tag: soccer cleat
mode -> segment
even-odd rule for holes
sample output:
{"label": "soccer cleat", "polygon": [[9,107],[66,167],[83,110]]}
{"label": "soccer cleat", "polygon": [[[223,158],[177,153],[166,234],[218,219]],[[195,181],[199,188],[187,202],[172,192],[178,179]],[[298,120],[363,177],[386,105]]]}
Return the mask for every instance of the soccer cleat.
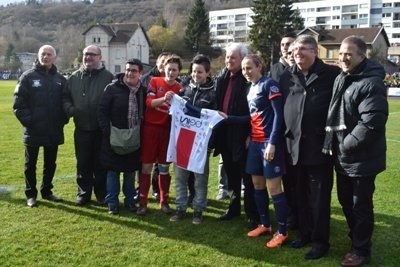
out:
{"label": "soccer cleat", "polygon": [[273,237],[270,241],[265,244],[266,247],[270,248],[274,248],[279,247],[287,240],[289,234],[283,235],[278,232],[276,232],[273,236]]}
{"label": "soccer cleat", "polygon": [[248,232],[247,235],[249,237],[258,237],[258,236],[270,234],[272,231],[271,225],[270,227],[265,227],[264,225],[260,224],[259,223],[258,227],[253,230]]}
{"label": "soccer cleat", "polygon": [[172,222],[174,222],[181,221],[183,218],[184,220],[184,218],[186,214],[186,212],[181,210],[180,210],[176,211],[176,212],[172,217],[171,216],[169,220]]}

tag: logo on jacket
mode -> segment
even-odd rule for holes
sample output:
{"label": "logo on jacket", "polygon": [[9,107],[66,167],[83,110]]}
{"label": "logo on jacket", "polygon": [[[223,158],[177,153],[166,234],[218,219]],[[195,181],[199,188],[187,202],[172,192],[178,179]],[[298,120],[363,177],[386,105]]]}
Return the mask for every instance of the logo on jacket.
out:
{"label": "logo on jacket", "polygon": [[42,85],[41,86],[41,81],[39,80],[32,80],[32,87],[41,87]]}

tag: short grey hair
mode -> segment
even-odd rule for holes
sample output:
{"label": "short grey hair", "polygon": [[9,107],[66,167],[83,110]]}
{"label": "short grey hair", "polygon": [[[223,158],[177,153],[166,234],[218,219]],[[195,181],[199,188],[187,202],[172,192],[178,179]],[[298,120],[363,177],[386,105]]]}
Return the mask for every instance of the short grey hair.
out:
{"label": "short grey hair", "polygon": [[227,52],[236,51],[240,52],[239,53],[242,60],[249,52],[247,47],[242,43],[230,43],[225,47],[225,51]]}
{"label": "short grey hair", "polygon": [[309,45],[314,49],[317,51],[318,49],[318,44],[316,40],[313,36],[306,34],[302,34],[297,37],[293,43],[294,45],[301,44],[305,44]]}

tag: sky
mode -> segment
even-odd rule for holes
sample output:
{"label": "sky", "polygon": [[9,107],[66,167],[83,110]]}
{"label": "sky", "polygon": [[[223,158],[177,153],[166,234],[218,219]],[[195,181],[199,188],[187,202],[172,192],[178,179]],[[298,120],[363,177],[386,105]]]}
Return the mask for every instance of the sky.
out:
{"label": "sky", "polygon": [[24,2],[24,0],[0,0],[0,5],[6,6],[7,4],[12,3],[17,3]]}

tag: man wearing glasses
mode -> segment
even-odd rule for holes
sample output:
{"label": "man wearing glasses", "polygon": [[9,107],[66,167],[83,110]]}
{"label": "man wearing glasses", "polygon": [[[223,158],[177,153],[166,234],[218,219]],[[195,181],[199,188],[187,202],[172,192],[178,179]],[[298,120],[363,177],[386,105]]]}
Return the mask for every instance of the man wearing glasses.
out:
{"label": "man wearing glasses", "polygon": [[100,153],[102,133],[99,127],[97,116],[98,106],[105,87],[113,80],[113,74],[106,70],[101,61],[101,49],[94,45],[90,45],[83,49],[83,63],[80,69],[76,70],[67,80],[64,90],[63,103],[65,112],[74,119],[75,127],[74,136],[75,150],[75,154],[77,162],[77,180],[78,190],[76,200],[76,205],[84,205],[90,201],[93,189],[98,204],[104,204],[106,189],[106,172],[100,163],[99,157]]}
{"label": "man wearing glasses", "polygon": [[334,80],[341,70],[336,66],[328,65],[318,58],[318,45],[314,37],[309,35],[300,35],[293,43],[292,52],[296,64],[287,69],[282,75],[280,81],[281,88],[286,100],[284,105],[285,135],[288,160],[294,178],[299,225],[298,224],[299,237],[290,244],[294,248],[301,248],[311,243],[311,250],[305,254],[305,259],[310,260],[319,259],[329,251],[330,211],[331,192],[333,183],[333,163],[331,157],[322,153],[325,131],[324,131],[327,113],[331,97]]}

